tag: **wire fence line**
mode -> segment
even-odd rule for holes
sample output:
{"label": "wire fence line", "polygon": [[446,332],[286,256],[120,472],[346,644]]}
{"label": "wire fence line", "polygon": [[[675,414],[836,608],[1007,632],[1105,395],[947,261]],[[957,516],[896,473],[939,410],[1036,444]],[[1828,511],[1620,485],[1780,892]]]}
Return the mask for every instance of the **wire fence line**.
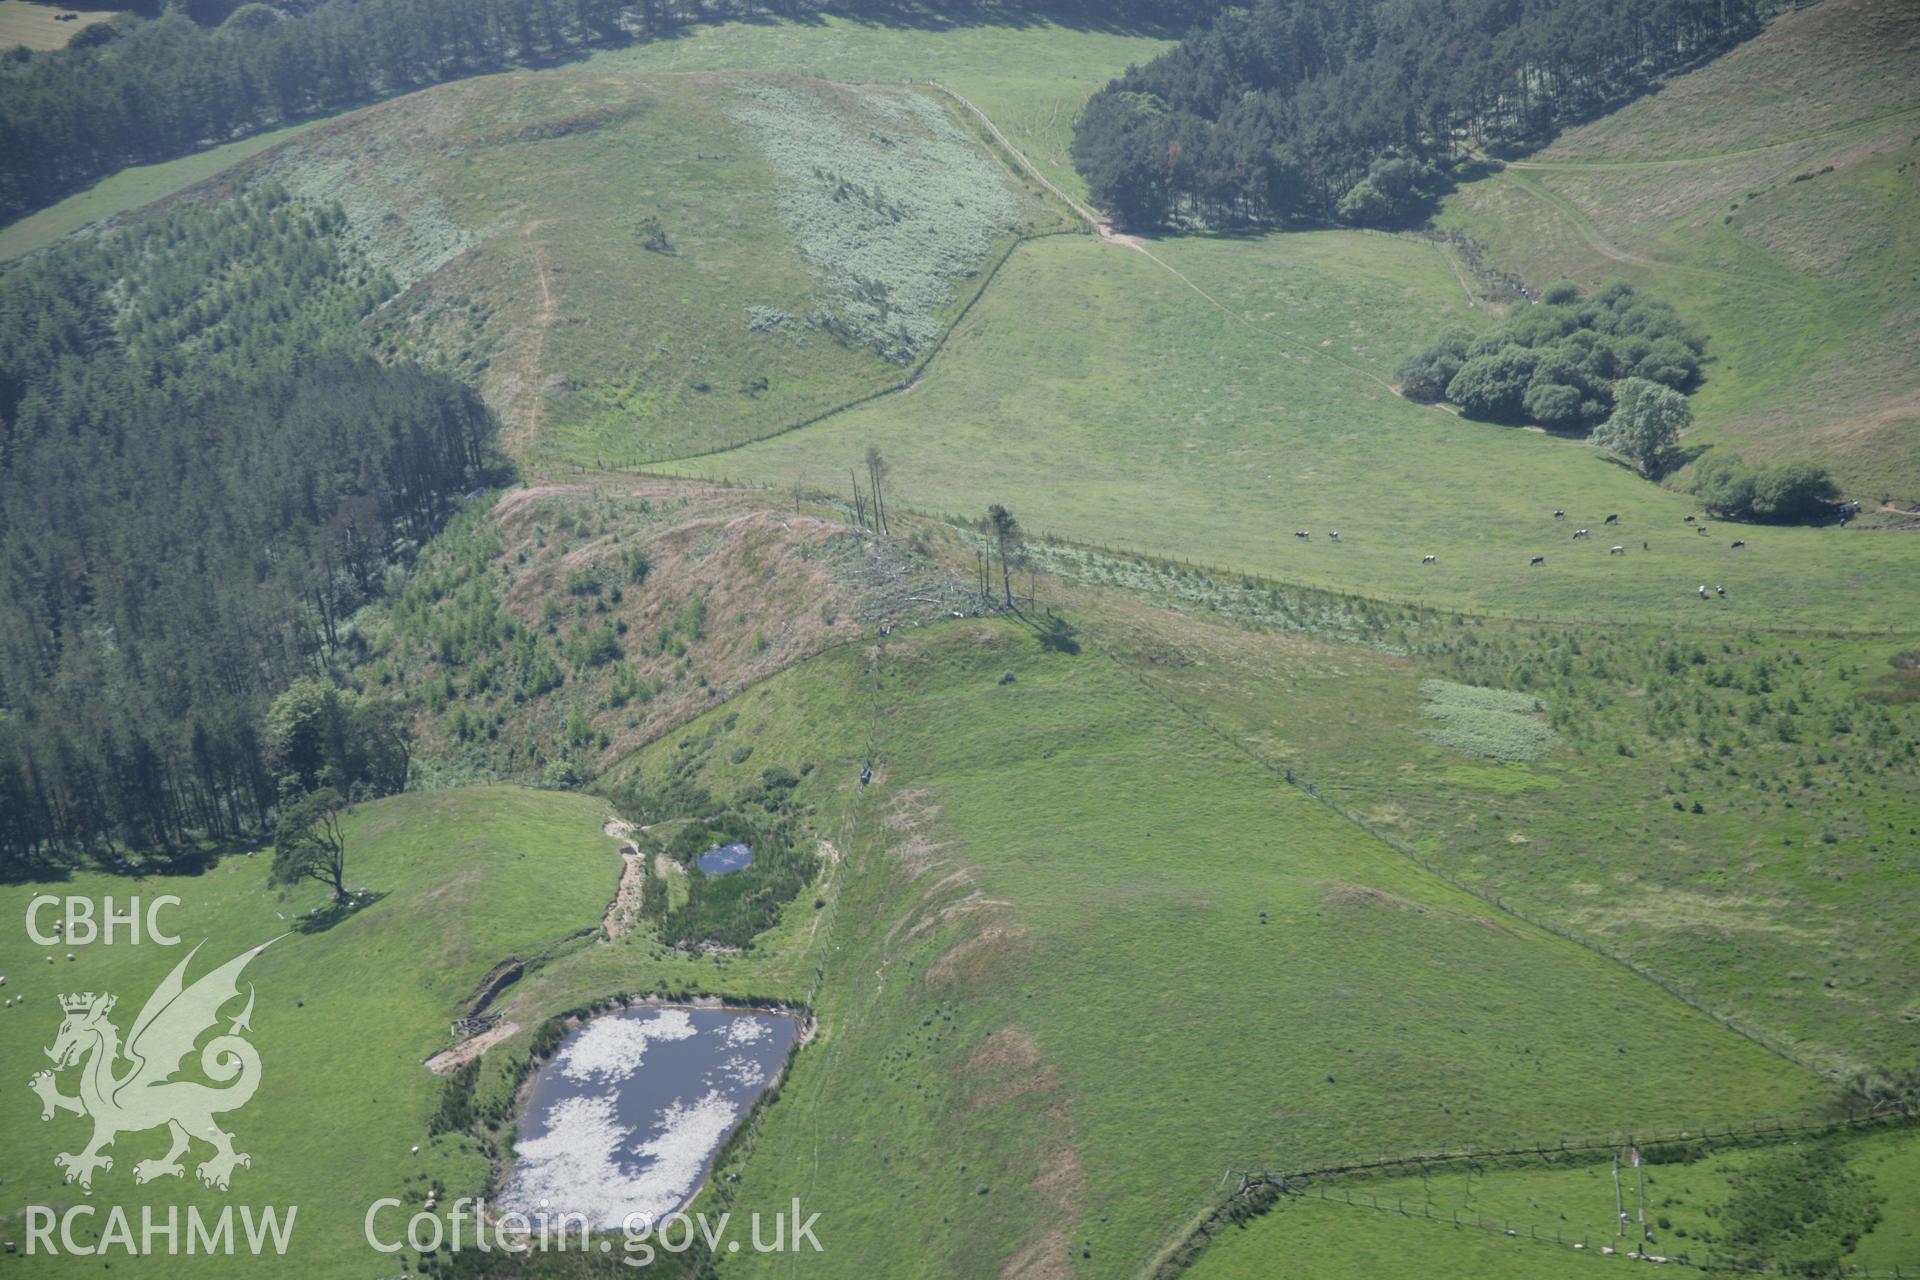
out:
{"label": "wire fence line", "polygon": [[1469,1144],[1459,1148],[1342,1157],[1323,1165],[1287,1170],[1282,1166],[1225,1171],[1222,1182],[1238,1174],[1240,1188],[1262,1181],[1280,1185],[1308,1179],[1391,1171],[1419,1172],[1458,1163],[1603,1152],[1635,1147],[1645,1150],[1660,1146],[1733,1144],[1753,1140],[1772,1142],[1804,1135],[1842,1133],[1903,1126],[1920,1120],[1920,1107],[1896,1101],[1876,1108],[1854,1107],[1846,1116],[1806,1114],[1723,1122],[1704,1122],[1699,1128],[1673,1129],[1631,1127],[1605,1132],[1491,1142],[1487,1145]]}
{"label": "wire fence line", "polygon": [[[1474,1228],[1540,1241],[1587,1249],[1591,1237],[1570,1238],[1558,1225],[1544,1232],[1537,1225],[1463,1215],[1456,1209],[1441,1217],[1426,1200],[1417,1213],[1407,1208],[1404,1196],[1387,1203],[1374,1193],[1341,1186],[1336,1198],[1329,1182],[1345,1177],[1390,1174],[1425,1175],[1464,1163],[1573,1157],[1567,1164],[1630,1147],[1643,1152],[1662,1146],[1696,1146],[1710,1151],[1722,1145],[1766,1145],[1812,1134],[1858,1133],[1870,1128],[1890,1129],[1920,1121],[1920,1107],[1900,1102],[1871,1110],[1856,1110],[1845,1118],[1822,1116],[1779,1117],[1683,1130],[1630,1130],[1480,1147],[1372,1157],[1352,1156],[1322,1165],[1276,1172],[1273,1168],[1225,1171],[1216,1185],[1212,1208],[1201,1213],[1185,1233],[1162,1255],[1152,1273],[1159,1280],[1170,1280],[1191,1265],[1221,1231],[1262,1215],[1282,1199],[1313,1199],[1368,1208],[1463,1229]],[[1779,1274],[1783,1269],[1714,1259],[1686,1263],[1699,1269],[1754,1274]],[[1878,1272],[1855,1268],[1843,1274],[1861,1277],[1920,1277],[1920,1266],[1904,1271]],[[1221,1196],[1216,1188],[1230,1181],[1233,1189]],[[1593,1256],[1617,1252],[1612,1246],[1602,1246]]]}
{"label": "wire fence line", "polygon": [[[1176,567],[1223,584],[1231,580],[1249,583],[1262,590],[1308,593],[1384,610],[1418,613],[1459,625],[1503,624],[1563,628],[1651,627],[1671,631],[1674,622],[1660,619],[1512,613],[1430,601],[1423,592],[1401,596],[1380,596],[1273,575],[1270,571],[1233,567],[1171,552],[1149,550],[1046,530],[1030,535],[1037,540],[1151,566]],[[583,476],[630,475],[677,482],[694,482],[747,491],[790,491],[794,485],[700,471],[695,473],[660,468],[724,457],[740,448],[825,421],[841,412],[897,393],[917,378],[758,437],[706,451],[641,463],[589,466],[579,462],[546,464],[541,474],[577,473]],[[1905,639],[1916,634],[1916,628],[1885,625],[1790,624],[1691,618],[1684,623],[1688,632],[1706,635],[1761,635],[1803,639]],[[888,512],[958,527],[977,522],[974,518],[888,498]],[[830,490],[807,489],[808,495],[838,502]],[[1029,239],[1077,233],[1052,231]]]}
{"label": "wire fence line", "polygon": [[[1710,1255],[1704,1260],[1693,1259],[1690,1247],[1673,1255],[1656,1254],[1644,1243],[1630,1247],[1596,1242],[1592,1233],[1571,1233],[1557,1225],[1546,1229],[1524,1221],[1517,1227],[1512,1219],[1491,1219],[1475,1214],[1462,1215],[1456,1208],[1450,1215],[1436,1215],[1430,1202],[1423,1204],[1420,1212],[1412,1212],[1401,1197],[1390,1204],[1371,1194],[1350,1192],[1336,1199],[1323,1185],[1315,1192],[1294,1193],[1293,1198],[1348,1207],[1368,1209],[1461,1230],[1474,1230],[1510,1238],[1561,1247],[1593,1257],[1621,1256],[1629,1259],[1672,1263],[1705,1272],[1750,1275],[1806,1274],[1786,1264],[1755,1266]],[[1896,1263],[1890,1271],[1850,1266],[1829,1274],[1863,1280],[1915,1280],[1920,1277],[1920,1265],[1910,1269]]]}

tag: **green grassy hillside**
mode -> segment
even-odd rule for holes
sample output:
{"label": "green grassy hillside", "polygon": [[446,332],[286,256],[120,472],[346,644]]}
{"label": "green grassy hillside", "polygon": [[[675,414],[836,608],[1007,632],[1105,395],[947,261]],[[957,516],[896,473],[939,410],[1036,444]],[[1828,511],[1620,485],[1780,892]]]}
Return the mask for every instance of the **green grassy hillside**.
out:
{"label": "green grassy hillside", "polygon": [[989,116],[1048,178],[1081,200],[1087,192],[1068,155],[1072,124],[1086,98],[1129,65],[1148,61],[1175,43],[1180,31],[1089,20],[1083,15],[1016,12],[983,7],[962,18],[928,13],[917,21],[887,21],[822,14],[802,22],[777,21],[721,24],[692,30],[682,38],[600,55],[605,61],[653,70],[698,71],[769,68],[849,83],[934,78],[968,97]]}
{"label": "green grassy hillside", "polygon": [[[544,782],[596,795],[461,785],[361,805],[348,820],[348,880],[376,898],[331,926],[289,932],[250,968],[266,1085],[237,1128],[241,1201],[302,1206],[292,1263],[211,1262],[205,1274],[422,1274],[444,1260],[369,1255],[359,1221],[373,1197],[477,1194],[496,1172],[521,1075],[557,1013],[637,993],[806,1002],[819,1021],[777,1097],[726,1151],[696,1208],[818,1211],[825,1258],[717,1257],[721,1275],[1127,1276],[1152,1269],[1224,1195],[1223,1171],[1824,1112],[1867,1089],[1913,1093],[1919,665],[1913,545],[1889,515],[1842,530],[1686,523],[1694,502],[1576,441],[1465,420],[1394,394],[1392,367],[1445,326],[1495,323],[1463,256],[1414,236],[1332,231],[1105,240],[1089,234],[923,77],[971,97],[1049,179],[1082,193],[1065,155],[1074,111],[1107,76],[1168,46],[1167,35],[998,17],[729,23],[563,65],[454,83],[307,128],[233,168],[251,143],[117,179],[0,234],[0,255],[209,174],[194,199],[264,178],[345,207],[358,246],[407,286],[366,333],[382,357],[434,360],[486,389],[525,479],[463,509],[353,622],[338,657],[349,684],[402,699],[417,731],[416,783]],[[1627,275],[1710,336],[1693,445],[1828,462],[1862,500],[1920,495],[1914,360],[1915,21],[1908,6],[1828,0],[1778,18],[1764,36],[1448,199],[1439,220],[1533,283]],[[1194,1276],[1558,1275],[1591,1270],[1614,1213],[1591,1165],[1341,1183],[1418,1213],[1291,1198],[1203,1253]],[[24,1086],[57,1028],[57,992],[114,990],[125,1018],[180,955],[167,947],[37,948],[4,934],[0,1226],[17,1239],[23,1205],[76,1203],[52,1167],[82,1122],[41,1123]],[[265,851],[191,875],[0,886],[16,922],[32,893],[181,895],[180,930],[210,965],[289,928],[325,895],[269,890]],[[789,837],[796,867],[775,904],[714,897],[761,922],[735,946],[674,945],[661,920],[706,883],[667,857],[675,834],[750,810]],[[1849,1187],[1887,1209],[1846,1258],[1884,1271],[1918,1262],[1911,1134],[1848,1146]],[[1659,1172],[1663,1234],[1727,1233],[1742,1177],[1795,1181],[1782,1147],[1752,1147]],[[987,503],[1008,504],[1032,536],[1036,622],[1062,609],[1076,626],[1048,634],[959,590]],[[424,1068],[490,968],[511,955],[530,964],[490,1007],[504,1019],[477,1071],[449,1080]],[[195,1184],[131,1185],[154,1134],[125,1137],[95,1202],[223,1205]],[[856,532],[838,502],[870,446],[885,451],[897,539]],[[1521,1224],[1515,1235],[1426,1221],[1426,1205]],[[170,1276],[169,1260],[114,1260],[115,1275]],[[428,1136],[444,1098],[471,1122]]]}
{"label": "green grassy hillside", "polygon": [[[347,883],[369,889],[376,900],[321,932],[291,932],[300,913],[325,904],[326,890],[311,884],[283,898],[265,884],[271,853],[230,857],[199,876],[131,878],[85,874],[55,884],[0,886],[0,904],[13,924],[0,939],[0,965],[13,1006],[1,1010],[0,1061],[10,1096],[0,1114],[0,1219],[9,1238],[20,1239],[22,1205],[49,1205],[59,1212],[84,1200],[80,1189],[63,1184],[51,1157],[85,1143],[86,1122],[63,1112],[44,1124],[26,1085],[61,1025],[58,994],[108,990],[120,998],[114,1019],[124,1035],[148,994],[192,946],[204,944],[188,980],[271,938],[279,938],[244,971],[257,994],[251,1022],[263,1069],[254,1101],[221,1120],[253,1162],[234,1173],[231,1194],[203,1188],[192,1173],[135,1187],[132,1166],[165,1151],[165,1132],[126,1133],[112,1147],[113,1168],[94,1177],[93,1205],[130,1205],[138,1230],[138,1205],[195,1206],[212,1215],[227,1203],[299,1207],[290,1259],[195,1258],[195,1275],[354,1274],[370,1259],[360,1224],[371,1200],[388,1195],[420,1199],[429,1182],[477,1188],[488,1163],[474,1142],[451,1138],[430,1144],[426,1130],[443,1088],[420,1062],[447,1042],[447,1027],[492,965],[509,956],[534,957],[580,945],[596,929],[620,875],[616,845],[599,831],[607,805],[582,796],[497,788],[405,795],[359,807],[346,821]],[[182,903],[160,917],[183,941],[179,947],[125,944],[44,948],[33,945],[22,926],[29,897],[44,892],[101,899],[177,895]],[[114,1275],[178,1276],[183,1262],[168,1257],[134,1258],[109,1256]],[[29,1265],[46,1275],[101,1275],[101,1259],[40,1256]]]}
{"label": "green grassy hillside", "polygon": [[[1480,624],[1264,590],[1046,547],[1041,563],[1086,582],[1132,585],[1180,614],[1076,586],[1066,595],[1101,642],[1134,661],[1154,688],[1369,827],[1482,893],[1634,964],[1834,1076],[1908,1073],[1915,1064],[1913,990],[1920,964],[1911,934],[1916,718],[1899,640],[1727,634],[1687,637],[1659,627]],[[1523,712],[1458,713],[1483,702]]]}
{"label": "green grassy hillside", "polygon": [[[830,1210],[831,1249],[875,1266],[970,1276],[998,1272],[1125,1274],[1140,1266],[1209,1195],[1224,1166],[1465,1141],[1559,1126],[1681,1122],[1681,1116],[1814,1104],[1826,1086],[1596,955],[1513,921],[1436,880],[1166,706],[1129,671],[1093,651],[1046,654],[1024,626],[968,623],[901,633],[874,652],[826,655],[780,676],[743,700],[737,729],[762,744],[743,765],[713,750],[691,776],[720,795],[743,783],[789,728],[872,751],[876,774],[834,836],[846,860],[820,1008],[823,1026],[726,1195],[737,1213],[800,1197]],[[680,745],[663,740],[635,757],[640,777],[671,774]]]}
{"label": "green grassy hillside", "polygon": [[[852,83],[940,78],[982,106],[1053,181],[1080,196],[1085,191],[1067,156],[1072,120],[1087,95],[1131,62],[1145,61],[1172,43],[1173,32],[1086,22],[1077,16],[979,8],[963,23],[935,17],[890,22],[822,14],[803,21],[767,20],[694,27],[669,40],[590,55],[588,63],[648,71],[777,70]],[[18,257],[88,224],[117,217],[192,186],[323,122],[309,122],[155,165],[134,167],[104,179],[89,189],[0,229],[0,259]]]}
{"label": "green grassy hillside", "polygon": [[1754,461],[1805,457],[1829,464],[1849,495],[1872,507],[1889,497],[1906,510],[1920,494],[1920,361],[1914,343],[1920,240],[1911,211],[1920,195],[1920,14],[1910,5],[1874,0],[1825,0],[1775,18],[1765,34],[1617,112],[1565,134],[1550,147],[1450,196],[1439,222],[1481,240],[1498,264],[1517,270],[1535,289],[1565,275],[1588,282],[1620,275],[1672,301],[1710,337],[1708,378],[1697,399],[1698,424],[1687,443],[1738,452]]}
{"label": "green grassy hillside", "polygon": [[[878,443],[894,466],[899,501],[933,512],[973,512],[1003,501],[1033,530],[1380,597],[1529,617],[1658,619],[1708,625],[1899,626],[1912,618],[1911,549],[1903,539],[1851,530],[1714,525],[1705,536],[1683,521],[1692,499],[1647,483],[1591,447],[1531,431],[1477,423],[1397,398],[1385,384],[1394,363],[1438,326],[1482,322],[1446,261],[1429,244],[1370,232],[1156,240],[1153,258],[1081,237],[1022,245],[910,394],[875,402],[788,435],[670,469],[717,478],[838,489],[846,468]],[[1727,586],[1726,599],[1703,605],[1699,584]],[[1590,541],[1570,540],[1578,526],[1594,528]]]}
{"label": "green grassy hillside", "polygon": [[592,467],[695,452],[758,436],[904,381],[1015,234],[1068,225],[995,163],[937,93],[901,87],[850,88],[788,78],[657,75],[598,65],[476,79],[438,87],[326,125],[265,156],[237,177],[271,179],[310,199],[342,201],[359,242],[408,289],[372,321],[375,346],[439,361],[479,384],[507,423],[509,448],[524,460]]}

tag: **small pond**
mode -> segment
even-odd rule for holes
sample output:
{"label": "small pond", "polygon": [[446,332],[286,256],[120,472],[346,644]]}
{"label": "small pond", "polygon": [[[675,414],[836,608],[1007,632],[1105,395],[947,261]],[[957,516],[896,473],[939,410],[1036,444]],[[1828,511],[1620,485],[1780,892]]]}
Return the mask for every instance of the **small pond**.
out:
{"label": "small pond", "polygon": [[656,1007],[603,1015],[572,1031],[533,1077],[518,1126],[513,1170],[496,1207],[533,1219],[579,1212],[597,1230],[617,1230],[635,1213],[657,1222],[688,1204],[708,1174],[713,1155],[782,1068],[799,1030],[795,1015],[716,1008]]}
{"label": "small pond", "polygon": [[752,864],[753,856],[751,848],[743,843],[735,842],[709,849],[696,857],[695,863],[701,872],[708,875],[720,875],[744,869]]}

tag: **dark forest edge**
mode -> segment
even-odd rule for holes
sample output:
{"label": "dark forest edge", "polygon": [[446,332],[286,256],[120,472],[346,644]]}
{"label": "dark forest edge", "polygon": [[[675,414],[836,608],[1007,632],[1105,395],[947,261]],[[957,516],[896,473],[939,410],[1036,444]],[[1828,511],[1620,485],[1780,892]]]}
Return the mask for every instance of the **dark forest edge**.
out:
{"label": "dark forest edge", "polygon": [[1056,17],[1063,21],[1121,22],[1177,30],[1216,11],[1219,0],[1139,0],[919,5],[891,0],[822,4],[814,0],[478,0],[455,10],[443,0],[282,0],[278,3],[191,0],[150,20],[134,14],[85,30],[65,50],[35,55],[22,46],[0,54],[0,223],[12,221],[127,166],[160,162],[256,133],[459,78],[577,56],[585,51],[665,38],[696,24],[739,19],[802,18],[832,12],[874,20],[943,25]]}
{"label": "dark forest edge", "polygon": [[1131,226],[1272,224],[1295,221],[1389,227],[1417,220],[1445,188],[1475,165],[1474,147],[1513,153],[1543,144],[1560,126],[1599,115],[1651,89],[1660,77],[1758,34],[1769,6],[1758,0],[1391,0],[1260,0],[1249,7],[1224,9],[1207,27],[1142,67],[1133,67],[1092,97],[1075,127],[1072,156],[1096,203]]}
{"label": "dark forest edge", "polygon": [[216,206],[187,202],[121,233],[70,241],[0,275],[0,874],[18,874],[87,856],[115,866],[124,852],[183,853],[267,830],[279,805],[321,784],[355,797],[401,789],[406,779],[407,732],[395,710],[329,691],[329,663],[354,643],[347,619],[474,488],[499,478],[492,415],[471,389],[435,371],[366,358],[362,322],[394,286],[347,244],[339,210],[304,205],[269,187]]}

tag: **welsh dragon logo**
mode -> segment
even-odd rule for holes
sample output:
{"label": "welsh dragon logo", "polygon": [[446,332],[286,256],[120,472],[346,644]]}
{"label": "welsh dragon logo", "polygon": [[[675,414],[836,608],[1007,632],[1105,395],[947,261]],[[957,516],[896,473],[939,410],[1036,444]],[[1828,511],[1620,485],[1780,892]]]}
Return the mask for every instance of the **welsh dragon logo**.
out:
{"label": "welsh dragon logo", "polygon": [[[233,1134],[222,1131],[212,1117],[245,1106],[258,1088],[261,1066],[257,1050],[239,1034],[249,1030],[254,1001],[250,985],[244,1010],[200,1050],[200,1071],[224,1088],[173,1078],[203,1033],[217,1024],[221,1008],[239,995],[237,980],[245,965],[276,938],[247,952],[185,987],[183,977],[198,947],[179,963],[146,1001],[122,1046],[118,1030],[108,1019],[117,999],[109,993],[61,996],[65,1017],[53,1046],[46,1051],[55,1068],[35,1074],[29,1085],[43,1103],[42,1120],[51,1120],[58,1110],[92,1118],[95,1127],[91,1140],[80,1154],[61,1153],[54,1158],[68,1182],[90,1187],[95,1170],[111,1170],[114,1161],[101,1153],[119,1134],[166,1126],[172,1141],[163,1157],[141,1161],[132,1167],[136,1183],[183,1174],[181,1159],[196,1138],[214,1147],[213,1156],[196,1167],[201,1182],[225,1191],[235,1166],[250,1165],[250,1155],[233,1149]],[[55,1075],[80,1064],[78,1096],[60,1094]],[[130,1066],[117,1070],[123,1058]]]}

